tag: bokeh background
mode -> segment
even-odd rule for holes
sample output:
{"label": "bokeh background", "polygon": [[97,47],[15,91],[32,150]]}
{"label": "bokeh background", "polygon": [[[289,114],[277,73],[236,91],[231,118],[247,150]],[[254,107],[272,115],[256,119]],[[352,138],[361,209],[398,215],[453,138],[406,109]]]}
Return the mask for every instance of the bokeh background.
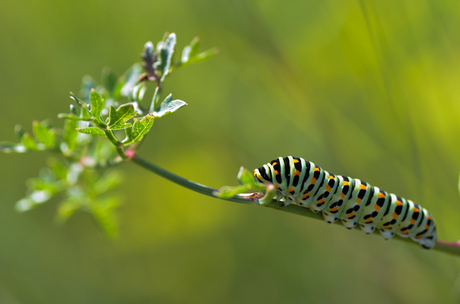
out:
{"label": "bokeh background", "polygon": [[[69,91],[79,91],[82,76],[88,73],[99,81],[102,68],[110,65],[119,75],[138,60],[145,41],[159,41],[166,31],[177,33],[179,49],[199,35],[204,49],[217,46],[221,53],[205,62],[176,71],[166,83],[164,90],[189,103],[188,107],[157,121],[140,155],[184,177],[214,187],[236,184],[236,174],[241,165],[252,169],[279,156],[295,155],[313,161],[331,172],[353,176],[424,205],[436,218],[441,240],[460,240],[460,200],[457,188],[460,160],[460,1],[370,1],[296,0],[244,1],[177,0],[165,1],[95,1],[19,0],[0,3],[0,139],[14,141],[13,127],[18,123],[30,129],[31,121],[50,117],[59,126],[58,113],[68,111]],[[78,213],[61,228],[54,224],[57,199],[21,215],[13,206],[25,193],[25,180],[36,175],[47,159],[46,153],[31,153],[23,155],[0,155],[0,303],[363,303],[458,303],[460,299],[460,258],[437,252],[422,250],[405,242],[389,241],[314,220],[273,210],[221,201],[191,192],[131,164],[122,165],[126,181],[118,191],[125,201],[120,211],[120,237],[114,242],[106,240],[88,213]]]}

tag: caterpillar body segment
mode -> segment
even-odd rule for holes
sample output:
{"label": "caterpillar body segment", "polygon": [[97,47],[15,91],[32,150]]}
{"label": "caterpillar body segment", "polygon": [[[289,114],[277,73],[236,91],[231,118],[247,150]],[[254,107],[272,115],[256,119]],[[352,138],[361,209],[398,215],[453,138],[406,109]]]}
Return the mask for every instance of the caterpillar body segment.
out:
{"label": "caterpillar body segment", "polygon": [[346,228],[351,229],[358,225],[365,233],[370,234],[377,228],[384,239],[390,239],[396,234],[405,238],[409,237],[424,248],[429,249],[435,247],[437,236],[435,223],[428,211],[411,201],[386,192],[363,181],[345,176],[331,174],[313,163],[300,158],[289,156],[284,158],[280,157],[253,171],[257,182],[273,184],[277,190],[276,199],[287,205],[292,203],[302,207],[307,208],[314,212],[322,212],[326,223],[333,223],[339,219]]}

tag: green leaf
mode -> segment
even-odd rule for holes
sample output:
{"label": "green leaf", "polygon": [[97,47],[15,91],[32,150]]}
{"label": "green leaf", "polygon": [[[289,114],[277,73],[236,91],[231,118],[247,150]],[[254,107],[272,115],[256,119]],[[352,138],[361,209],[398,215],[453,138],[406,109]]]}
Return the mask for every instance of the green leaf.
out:
{"label": "green leaf", "polygon": [[56,142],[56,134],[54,130],[47,127],[44,122],[39,123],[38,121],[34,121],[33,124],[33,132],[36,139],[40,142],[44,144],[47,148],[51,148],[55,146]]}
{"label": "green leaf", "polygon": [[100,137],[93,139],[93,140],[89,149],[89,156],[98,164],[104,166],[107,162],[107,161],[111,160],[117,155],[115,146],[109,141],[101,137]]}
{"label": "green leaf", "polygon": [[241,167],[239,172],[237,176],[238,181],[243,185],[251,185],[251,186],[255,184],[254,175],[248,170],[243,167]]}
{"label": "green leaf", "polygon": [[64,223],[71,216],[79,209],[83,206],[82,205],[79,200],[71,197],[70,197],[63,201],[62,201],[58,208],[56,217],[56,221],[60,224]]}
{"label": "green leaf", "polygon": [[27,211],[33,208],[36,204],[34,201],[28,198],[23,198],[16,203],[15,207],[17,211],[22,212]]}
{"label": "green leaf", "polygon": [[94,217],[96,221],[105,232],[109,238],[116,238],[118,235],[118,231],[117,218],[115,213],[115,209],[120,205],[120,201],[119,197],[115,196],[109,196],[98,200],[91,204],[90,211]]}
{"label": "green leaf", "polygon": [[235,196],[239,194],[246,194],[249,192],[260,191],[266,193],[262,199],[257,199],[257,197],[253,197],[261,204],[265,204],[272,200],[275,193],[276,189],[273,185],[260,183],[255,181],[253,174],[248,170],[243,167],[241,167],[237,176],[238,181],[243,185],[237,186],[226,186],[222,187],[217,191],[213,194],[221,198],[230,198]]}
{"label": "green leaf", "polygon": [[147,63],[153,63],[155,58],[154,51],[154,47],[152,42],[150,41],[144,44],[144,50],[141,56],[142,59]]}
{"label": "green leaf", "polygon": [[56,178],[60,180],[66,181],[67,179],[68,166],[61,160],[59,160],[55,158],[52,158],[48,159],[48,165],[51,170]]}
{"label": "green leaf", "polygon": [[95,135],[102,136],[106,137],[106,135],[104,131],[99,128],[95,127],[90,127],[86,128],[77,128],[77,131],[81,133],[92,135]]}
{"label": "green leaf", "polygon": [[59,192],[63,189],[62,187],[62,183],[57,181],[47,179],[42,177],[37,177],[39,178],[35,178],[28,181],[28,185],[29,189],[33,189],[37,191],[41,191],[45,190],[49,192],[51,194],[55,194]]}
{"label": "green leaf", "polygon": [[79,106],[83,106],[81,105],[86,104],[78,98],[76,97],[74,93],[70,92],[70,98],[74,100]]}
{"label": "green leaf", "polygon": [[125,104],[116,109],[115,107],[111,106],[110,107],[108,124],[107,125],[109,130],[121,129],[125,129],[130,127],[131,125],[130,123],[126,123],[129,119],[133,118],[136,114],[136,112],[132,104]]}
{"label": "green leaf", "polygon": [[[76,184],[78,180],[81,173],[83,172],[84,168],[80,164],[76,163],[73,163],[68,167],[66,179],[67,186]],[[86,158],[85,161],[85,165],[88,165],[88,167],[91,165],[86,162]]]}
{"label": "green leaf", "polygon": [[212,49],[205,51],[201,53],[194,57],[193,62],[198,62],[203,61],[217,54],[218,54],[219,50],[216,48],[212,48]]}
{"label": "green leaf", "polygon": [[74,100],[81,108],[80,114],[78,114],[78,112],[76,108],[72,105],[70,105],[71,114],[63,113],[58,114],[58,118],[62,118],[72,120],[79,121],[81,120],[88,121],[92,120],[92,117],[88,107],[90,106],[79,99],[71,92],[70,94],[71,94],[70,98]]}
{"label": "green leaf", "polygon": [[58,114],[58,118],[62,119],[66,119],[78,121],[81,120],[78,111],[74,105],[70,104],[70,112],[72,112],[68,114],[66,113],[60,113]]}
{"label": "green leaf", "polygon": [[23,144],[19,144],[7,142],[0,142],[0,152],[7,153],[23,153],[27,151],[27,150]]}
{"label": "green leaf", "polygon": [[24,134],[21,140],[21,144],[28,150],[38,150],[37,144],[36,143],[32,137],[27,133],[24,133]]}
{"label": "green leaf", "polygon": [[142,120],[134,119],[134,123],[132,129],[127,129],[127,137],[123,142],[124,145],[128,145],[138,141],[141,140],[144,135],[148,133],[153,124],[154,120],[154,115],[150,114],[147,114]]}
{"label": "green leaf", "polygon": [[64,142],[66,145],[67,149],[71,150],[75,149],[77,145],[77,141],[76,140],[79,133],[77,130],[78,124],[77,122],[70,120],[66,120],[63,130],[63,134]]}
{"label": "green leaf", "polygon": [[156,69],[159,70],[162,74],[160,80],[161,81],[163,81],[169,72],[176,42],[176,35],[173,33],[171,33],[162,44],[160,42],[157,48],[157,52],[159,52],[159,62],[156,63]]}
{"label": "green leaf", "polygon": [[125,73],[123,76],[122,83],[123,81],[123,86],[120,91],[121,95],[122,96],[127,97],[132,95],[133,88],[134,88],[138,81],[138,79],[142,71],[142,69],[140,65],[136,63],[129,69]]}
{"label": "green leaf", "polygon": [[107,171],[99,178],[97,180],[93,185],[93,191],[96,196],[99,196],[104,194],[116,187],[120,184],[122,180],[122,175],[117,171],[113,170],[111,171]]}
{"label": "green leaf", "polygon": [[199,37],[195,37],[188,46],[186,46],[183,50],[181,58],[181,65],[186,65],[188,62],[189,64],[190,59],[195,57],[198,53],[199,47]]}
{"label": "green leaf", "polygon": [[[62,113],[58,114],[58,118],[62,119],[66,119],[76,121],[91,121],[92,119],[90,112],[88,109],[88,105],[84,104],[81,109],[81,111],[80,115],[77,114],[71,113],[67,114],[68,113]],[[71,110],[72,112],[77,109],[71,105],[70,104]]]}
{"label": "green leaf", "polygon": [[56,116],[61,119],[66,119],[75,121],[79,121],[82,120],[80,117],[75,115],[71,113],[70,114],[64,113],[60,113]]}
{"label": "green leaf", "polygon": [[34,202],[38,204],[40,204],[47,201],[52,197],[52,193],[46,190],[36,190],[38,191],[33,191],[28,197]]}
{"label": "green leaf", "polygon": [[143,66],[147,73],[149,77],[155,77],[154,62],[155,64],[156,58],[154,51],[154,47],[153,45],[150,41],[145,44],[143,54],[142,52],[141,57],[144,62]]}
{"label": "green leaf", "polygon": [[190,46],[186,46],[183,50],[182,52],[180,64],[183,65],[187,64],[189,62],[190,58],[191,47]]}
{"label": "green leaf", "polygon": [[159,100],[160,95],[159,92],[159,87],[157,86],[153,96],[152,101],[149,108],[149,113],[153,113],[157,108],[157,107]]}
{"label": "green leaf", "polygon": [[50,199],[53,195],[52,193],[47,190],[36,190],[38,191],[33,191],[29,196],[29,197],[34,203],[39,204],[43,203]]}
{"label": "green leaf", "polygon": [[248,185],[251,189],[255,190],[266,191],[267,189],[267,185],[256,181],[252,172],[243,167],[241,167],[238,173],[237,178],[239,182],[243,185]]}
{"label": "green leaf", "polygon": [[181,61],[178,65],[183,66],[193,63],[197,62],[202,61],[218,53],[218,49],[216,48],[211,49],[201,53],[199,53],[200,42],[198,37],[195,37],[189,45],[184,48],[182,54]]}
{"label": "green leaf", "polygon": [[36,190],[38,191],[33,191],[30,195],[20,200],[16,203],[16,209],[21,212],[27,211],[33,208],[38,205],[43,203],[49,200],[52,196],[52,195],[49,191],[45,190]]}
{"label": "green leaf", "polygon": [[91,89],[90,95],[91,109],[91,114],[93,117],[95,122],[97,123],[104,124],[100,118],[100,116],[105,106],[105,102],[101,97],[98,92],[94,89]]}
{"label": "green leaf", "polygon": [[220,198],[231,198],[239,194],[249,192],[251,188],[246,185],[242,185],[238,186],[225,186],[221,187],[218,191],[214,192],[214,195]]}
{"label": "green leaf", "polygon": [[198,55],[200,46],[200,41],[199,37],[194,37],[189,45],[190,49],[190,57],[192,58]]}
{"label": "green leaf", "polygon": [[138,102],[142,101],[146,90],[146,87],[144,83],[141,83],[137,85],[133,88],[132,95],[132,99]]}
{"label": "green leaf", "polygon": [[169,94],[165,99],[158,110],[154,111],[153,114],[157,117],[161,117],[168,114],[176,111],[180,108],[188,104],[181,100],[172,100],[172,94]]}
{"label": "green leaf", "polygon": [[71,113],[60,113],[56,116],[60,119],[65,119],[74,120],[76,121],[81,119],[77,116]]}
{"label": "green leaf", "polygon": [[92,118],[87,104],[83,104],[81,108],[81,113],[80,118],[81,120],[85,120],[87,121],[92,120]]}
{"label": "green leaf", "polygon": [[70,104],[70,110],[72,114],[77,115],[78,115],[78,111],[76,107],[72,104]]}

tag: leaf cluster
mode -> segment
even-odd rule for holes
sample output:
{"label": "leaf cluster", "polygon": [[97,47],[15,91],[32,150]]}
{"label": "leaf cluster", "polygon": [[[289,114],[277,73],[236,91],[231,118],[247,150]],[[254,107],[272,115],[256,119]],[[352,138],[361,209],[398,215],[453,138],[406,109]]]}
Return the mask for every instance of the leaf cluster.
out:
{"label": "leaf cluster", "polygon": [[[29,181],[26,196],[17,202],[16,206],[18,211],[27,211],[57,196],[61,199],[56,218],[58,222],[63,223],[78,210],[90,213],[109,238],[117,235],[117,222],[116,209],[120,204],[120,199],[110,191],[121,183],[121,174],[112,167],[131,157],[152,127],[155,120],[176,111],[187,104],[181,100],[172,98],[172,93],[162,98],[163,81],[176,69],[207,58],[216,53],[215,49],[199,53],[199,39],[195,38],[183,50],[180,59],[173,61],[176,45],[176,34],[165,34],[163,39],[154,46],[152,42],[147,42],[141,55],[142,63],[135,63],[123,74],[119,76],[109,68],[103,68],[100,84],[90,76],[84,76],[79,94],[70,94],[72,101],[69,113],[62,113],[57,116],[65,121],[61,128],[52,127],[48,120],[40,122],[34,120],[31,133],[27,132],[19,125],[14,129],[19,142],[0,142],[0,152],[11,153],[23,153],[29,151],[48,151],[55,154],[48,160],[47,166],[41,170],[39,176]],[[148,82],[153,82],[156,88],[152,100],[145,104],[144,98]]]}

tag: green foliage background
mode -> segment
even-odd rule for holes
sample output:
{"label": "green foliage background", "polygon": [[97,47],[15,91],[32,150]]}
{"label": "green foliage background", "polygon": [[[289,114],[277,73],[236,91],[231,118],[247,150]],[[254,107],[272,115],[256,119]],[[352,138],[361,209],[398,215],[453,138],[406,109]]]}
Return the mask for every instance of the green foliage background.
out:
{"label": "green foliage background", "polygon": [[[143,1],[74,1],[30,0],[0,3],[0,139],[14,141],[13,128],[17,122],[30,129],[31,121],[51,117],[56,125],[63,124],[55,115],[68,111],[68,91],[79,91],[82,75],[89,74],[99,80],[102,68],[110,65],[119,75],[138,59],[146,40],[159,41],[167,30],[177,33],[179,50],[199,34],[204,50],[217,45],[221,53],[206,62],[181,69],[168,80],[164,89],[190,105],[175,114],[157,121],[140,151],[140,155],[184,177],[214,187],[234,183],[240,165],[253,169],[279,156],[293,155],[309,159],[331,172],[353,176],[426,206],[437,221],[441,240],[460,240],[458,178],[460,167],[460,55],[460,1],[311,1],[217,1],[201,0]],[[89,215],[79,213],[58,229],[54,223],[56,204],[53,200],[23,215],[16,212],[13,204],[24,195],[26,179],[36,176],[46,159],[46,152],[21,155],[0,155],[0,302],[7,303],[269,303],[330,302],[355,303],[372,299],[374,303],[457,303],[460,299],[460,260],[444,253],[425,251],[402,242],[388,241],[333,225],[267,209],[239,205],[199,195],[164,180],[135,165],[125,164],[126,181],[119,191],[125,202],[120,211],[120,238],[114,242],[107,241]]]}

